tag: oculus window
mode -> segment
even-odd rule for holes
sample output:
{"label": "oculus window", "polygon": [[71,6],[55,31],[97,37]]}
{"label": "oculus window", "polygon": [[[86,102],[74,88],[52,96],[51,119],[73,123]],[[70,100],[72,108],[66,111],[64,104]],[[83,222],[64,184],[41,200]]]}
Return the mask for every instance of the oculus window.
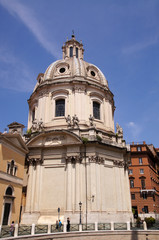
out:
{"label": "oculus window", "polygon": [[60,68],[59,72],[62,73],[63,73],[67,70],[63,67],[61,68]]}
{"label": "oculus window", "polygon": [[55,117],[65,116],[65,100],[64,99],[63,99],[56,100],[56,101],[55,105],[56,103],[55,110]]}
{"label": "oculus window", "polygon": [[93,116],[95,119],[99,119],[100,121],[100,104],[97,102],[93,102]]}

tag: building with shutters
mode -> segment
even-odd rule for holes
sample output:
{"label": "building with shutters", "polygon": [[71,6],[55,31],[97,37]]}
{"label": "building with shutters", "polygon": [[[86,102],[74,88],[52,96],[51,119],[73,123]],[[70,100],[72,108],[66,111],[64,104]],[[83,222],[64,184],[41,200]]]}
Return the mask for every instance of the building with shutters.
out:
{"label": "building with shutters", "polygon": [[129,175],[130,187],[131,195],[132,207],[134,210],[134,214],[136,218],[139,216],[143,219],[146,217],[150,217],[151,216],[155,218],[159,218],[159,162],[159,158],[156,150],[152,144],[147,144],[144,142],[142,143],[132,143],[130,147],[131,151],[131,159],[129,167]]}

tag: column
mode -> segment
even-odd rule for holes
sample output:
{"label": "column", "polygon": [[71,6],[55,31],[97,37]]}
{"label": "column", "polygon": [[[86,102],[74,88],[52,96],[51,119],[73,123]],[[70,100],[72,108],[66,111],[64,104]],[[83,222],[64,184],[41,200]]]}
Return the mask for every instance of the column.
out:
{"label": "column", "polygon": [[120,171],[119,167],[117,164],[114,168],[115,173],[116,185],[116,194],[117,208],[116,210],[118,211],[122,210],[122,199],[121,186]]}
{"label": "column", "polygon": [[71,208],[72,204],[72,200],[71,195],[72,197],[72,191],[71,186],[72,188],[71,183],[71,169],[72,167],[70,159],[69,159],[67,163],[67,190],[66,194],[67,204],[67,211],[71,211],[72,210]]}
{"label": "column", "polygon": [[96,211],[97,209],[97,191],[95,190],[97,190],[96,186],[97,188],[96,183],[96,167],[95,158],[94,158],[92,163],[91,164],[91,194],[90,198],[93,194],[95,196],[94,201],[93,203],[92,201],[92,211]]}
{"label": "column", "polygon": [[38,161],[36,166],[36,170],[35,185],[35,190],[34,205],[34,211],[39,211],[39,192],[40,178],[40,161]]}
{"label": "column", "polygon": [[[76,188],[75,183],[75,166],[72,166],[71,164],[71,186],[72,184],[71,192],[72,190],[71,197],[71,211],[72,209],[74,213],[75,207],[75,186]],[[75,164],[76,166],[76,161]]]}
{"label": "column", "polygon": [[[36,172],[36,167],[33,167],[32,179],[32,183],[30,184],[32,184],[31,195],[31,212],[35,211],[34,210],[34,205],[35,191],[35,186]],[[34,159],[34,164],[36,164],[35,160]]]}
{"label": "column", "polygon": [[31,210],[31,199],[32,185],[33,171],[33,166],[32,162],[30,162],[29,169],[29,177],[28,181],[27,190],[26,203],[25,212],[30,212]]}
{"label": "column", "polygon": [[101,203],[100,205],[101,201],[101,194],[100,187],[101,189],[100,174],[100,163],[96,163],[96,194],[95,198],[96,196],[97,206],[97,211],[100,211],[101,209]]}
{"label": "column", "polygon": [[80,197],[80,187],[79,172],[79,161],[77,161],[76,164],[76,173],[74,174],[76,174],[75,178],[76,176],[75,187],[75,210],[78,211],[79,211],[79,207]]}

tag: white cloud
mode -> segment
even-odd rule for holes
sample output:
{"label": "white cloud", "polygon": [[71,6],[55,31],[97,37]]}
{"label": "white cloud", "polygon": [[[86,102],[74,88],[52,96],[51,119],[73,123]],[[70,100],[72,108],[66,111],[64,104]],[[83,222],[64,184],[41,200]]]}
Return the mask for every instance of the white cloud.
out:
{"label": "white cloud", "polygon": [[140,134],[142,130],[142,127],[132,121],[126,124],[126,125],[129,130],[131,135],[132,135],[132,137],[134,140],[139,139]]}
{"label": "white cloud", "polygon": [[142,41],[134,44],[130,46],[125,47],[122,49],[122,53],[125,54],[132,54],[132,53],[140,51],[148,47],[158,43],[158,36],[155,36],[154,38],[146,40],[147,41]]}
{"label": "white cloud", "polygon": [[48,35],[45,30],[45,28],[40,21],[40,19],[35,18],[36,14],[33,10],[28,7],[24,5],[19,1],[0,0],[0,4],[12,15],[19,18],[25,25],[33,34],[41,45],[50,53],[56,58],[60,59],[58,58],[62,55],[61,54],[57,49],[58,49],[57,44],[55,41],[51,40],[51,42],[48,38]]}
{"label": "white cloud", "polygon": [[30,70],[28,66],[19,59],[15,57],[12,53],[5,48],[3,47],[4,48],[0,48],[0,67],[1,71],[0,78],[1,88],[5,88],[23,92],[31,92],[35,84],[34,79],[35,78],[33,74]]}

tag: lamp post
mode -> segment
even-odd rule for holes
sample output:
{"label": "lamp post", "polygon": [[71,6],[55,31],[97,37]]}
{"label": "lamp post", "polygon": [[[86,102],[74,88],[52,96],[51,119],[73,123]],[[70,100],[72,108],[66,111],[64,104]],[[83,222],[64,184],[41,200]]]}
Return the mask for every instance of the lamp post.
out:
{"label": "lamp post", "polygon": [[80,214],[80,219],[79,224],[81,224],[81,210],[82,202],[80,200],[79,204]]}
{"label": "lamp post", "polygon": [[60,208],[58,208],[58,220],[60,220]]}

